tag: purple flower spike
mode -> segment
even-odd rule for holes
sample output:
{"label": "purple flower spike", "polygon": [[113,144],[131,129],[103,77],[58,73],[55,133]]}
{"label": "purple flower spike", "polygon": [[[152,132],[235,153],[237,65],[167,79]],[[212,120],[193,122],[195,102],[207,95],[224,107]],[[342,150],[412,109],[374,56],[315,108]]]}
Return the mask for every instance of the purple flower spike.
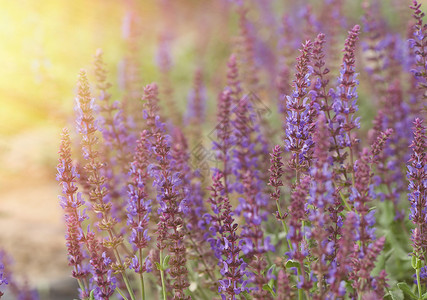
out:
{"label": "purple flower spike", "polygon": [[[427,24],[424,24],[423,19],[426,14],[420,10],[421,4],[417,0],[413,0],[413,6],[410,7],[414,12],[413,16],[416,22],[413,33],[413,39],[409,39],[409,44],[410,48],[415,48],[414,55],[415,53],[415,69],[411,71],[414,75],[420,89],[423,90],[422,94],[422,98],[425,102],[427,98],[425,93],[427,89],[427,28]],[[424,105],[424,109],[427,109],[426,103]]]}
{"label": "purple flower spike", "polygon": [[312,135],[314,131],[314,119],[317,114],[316,110],[308,96],[308,90],[310,83],[311,67],[309,66],[312,49],[312,43],[308,40],[300,51],[302,53],[297,59],[296,73],[294,83],[294,90],[291,96],[287,96],[287,111],[288,115],[286,121],[287,121],[285,145],[286,149],[292,153],[292,158],[289,163],[290,167],[296,171],[298,180],[298,174],[302,172],[306,172],[311,162],[313,147]]}
{"label": "purple flower spike", "polygon": [[171,137],[165,134],[165,127],[158,114],[158,90],[156,84],[149,84],[144,89],[144,111],[148,128],[143,134],[147,135],[147,141],[142,143],[149,150],[150,160],[151,164],[147,166],[147,173],[153,180],[153,186],[156,188],[157,196],[159,220],[157,226],[158,235],[157,240],[157,248],[162,251],[167,247],[171,256],[169,263],[171,267],[169,273],[174,282],[174,297],[177,299],[189,299],[185,295],[185,291],[189,285],[187,276],[188,272],[186,265],[186,253],[184,241],[184,232],[180,229],[183,225],[183,214],[185,210],[180,204],[184,202],[181,187],[181,174],[174,167],[174,163],[171,151]]}
{"label": "purple flower spike", "polygon": [[218,260],[218,264],[223,279],[218,281],[219,285],[218,290],[223,299],[236,299],[236,295],[240,294],[243,291],[249,291],[246,287],[247,282],[246,277],[246,264],[240,256],[242,250],[240,246],[241,239],[237,232],[238,226],[234,219],[231,204],[227,197],[223,197],[224,191],[224,186],[222,182],[223,176],[221,172],[216,172],[212,178],[213,182],[211,188],[211,196],[209,200],[212,209],[214,213],[210,215],[212,237],[210,241],[211,246]]}
{"label": "purple flower spike", "polygon": [[409,180],[409,191],[408,198],[411,206],[409,218],[417,227],[413,230],[412,239],[415,257],[419,257],[424,251],[426,243],[426,236],[419,233],[426,232],[427,228],[426,220],[427,216],[425,208],[427,204],[427,160],[426,149],[427,145],[426,138],[425,127],[422,120],[417,118],[414,123],[413,132],[414,137],[410,146],[412,149],[411,157],[407,165],[407,176]]}
{"label": "purple flower spike", "polygon": [[[334,144],[336,141],[337,154],[339,158],[345,157],[345,155],[339,154],[339,150],[348,148],[350,159],[349,164],[346,168],[346,172],[344,173],[345,181],[348,179],[347,172],[352,172],[354,160],[354,149],[358,141],[352,134],[353,130],[360,127],[359,118],[355,118],[354,114],[358,110],[358,106],[356,105],[357,97],[356,88],[359,82],[356,78],[358,74],[355,71],[355,59],[356,43],[359,37],[360,27],[359,25],[355,25],[351,31],[349,31],[344,48],[344,55],[339,77],[338,78],[338,86],[335,91],[330,92],[333,99],[332,107],[335,113],[333,120],[333,124],[330,125],[334,138]],[[344,164],[344,159],[341,159],[340,163]]]}
{"label": "purple flower spike", "polygon": [[104,251],[102,253],[102,247],[99,240],[95,236],[94,232],[88,230],[86,238],[87,245],[90,257],[90,263],[92,267],[92,273],[93,279],[97,285],[95,292],[97,299],[108,300],[113,295],[116,285],[115,286],[116,280],[114,276],[112,276],[112,271],[110,268],[111,259],[106,256]]}
{"label": "purple flower spike", "polygon": [[63,187],[62,192],[63,196],[60,197],[61,201],[61,205],[65,212],[65,221],[67,229],[66,240],[66,244],[68,251],[69,259],[69,265],[75,267],[71,275],[78,280],[84,288],[81,292],[83,294],[89,294],[89,287],[83,283],[87,281],[89,273],[85,269],[84,255],[82,251],[82,247],[84,244],[85,237],[82,228],[82,222],[88,218],[85,213],[80,211],[80,209],[85,203],[77,189],[76,180],[79,176],[76,171],[72,163],[71,154],[71,142],[67,129],[64,129],[62,135],[60,148],[59,152],[60,156],[59,163],[57,167],[58,172],[57,179]]}

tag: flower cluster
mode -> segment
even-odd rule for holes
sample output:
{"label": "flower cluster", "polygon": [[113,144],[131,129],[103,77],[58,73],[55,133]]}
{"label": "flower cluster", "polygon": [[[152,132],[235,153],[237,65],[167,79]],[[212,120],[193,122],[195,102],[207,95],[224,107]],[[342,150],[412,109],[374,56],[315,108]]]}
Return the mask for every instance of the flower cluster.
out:
{"label": "flower cluster", "polygon": [[294,90],[291,96],[287,96],[287,111],[288,115],[286,119],[286,137],[285,141],[286,149],[292,153],[292,159],[289,163],[291,168],[295,170],[297,174],[308,170],[310,159],[311,161],[313,147],[312,134],[314,130],[314,118],[316,114],[316,110],[308,97],[308,89],[310,86],[311,67],[309,66],[312,49],[312,43],[308,40],[300,51],[301,54],[297,59],[296,73],[294,83]]}
{"label": "flower cluster", "polygon": [[409,218],[416,226],[412,234],[412,239],[414,251],[413,255],[418,259],[423,259],[426,252],[427,241],[423,233],[427,230],[425,221],[426,217],[427,189],[426,185],[427,179],[427,172],[426,137],[425,128],[423,125],[423,121],[417,118],[414,123],[414,138],[410,146],[413,152],[407,166],[408,170],[407,174],[409,181],[409,190],[410,192],[408,196],[410,204],[411,205]]}
{"label": "flower cluster", "polygon": [[[161,33],[159,56],[159,82],[146,85],[141,94],[138,55],[137,8],[129,1],[126,67],[121,75],[124,98],[116,100],[100,50],[95,57],[95,94],[84,70],[80,73],[77,91],[77,129],[81,138],[81,148],[74,162],[71,155],[72,143],[69,132],[64,130],[60,147],[57,179],[62,187],[60,203],[64,211],[69,264],[79,284],[81,299],[112,299],[117,296],[130,300],[155,298],[180,300],[197,299],[393,299],[404,293],[405,297],[422,299],[425,289],[427,248],[426,205],[427,166],[425,131],[419,106],[425,99],[425,29],[421,7],[415,0],[412,7],[416,24],[409,28],[412,49],[401,45],[407,34],[388,22],[378,4],[364,3],[364,36],[359,25],[351,26],[346,39],[343,25],[355,18],[347,18],[342,0],[320,1],[321,10],[307,4],[295,3],[287,7],[294,13],[276,15],[273,5],[260,1],[219,1],[194,5],[196,10],[202,7],[217,10],[222,33],[231,14],[238,20],[238,38],[228,34],[222,42],[236,40],[238,45],[229,57],[217,52],[215,73],[208,60],[191,67],[195,75],[179,78],[183,82],[191,77],[187,85],[174,86],[173,69],[181,65],[171,51],[172,32],[165,30]],[[203,50],[209,35],[199,36],[198,54],[213,55]],[[213,124],[210,112],[212,95],[216,95],[216,120]],[[11,279],[6,269],[0,268],[0,286]],[[189,94],[186,112],[177,109],[184,94]],[[413,270],[418,297],[408,285]],[[167,8],[174,1],[162,1],[162,13],[168,17]],[[406,245],[412,243],[413,249],[409,265]],[[414,122],[414,141],[410,142],[410,122]],[[341,65],[338,61],[340,45],[344,45]],[[407,185],[409,189],[408,201],[402,201]],[[357,43],[360,38],[365,51],[359,51]],[[205,138],[213,141],[212,147],[206,147]],[[356,68],[361,70],[360,87]],[[359,106],[362,119],[356,116]],[[174,5],[178,14],[183,9]],[[407,161],[407,182],[404,175]],[[329,79],[338,76],[336,83]]]}

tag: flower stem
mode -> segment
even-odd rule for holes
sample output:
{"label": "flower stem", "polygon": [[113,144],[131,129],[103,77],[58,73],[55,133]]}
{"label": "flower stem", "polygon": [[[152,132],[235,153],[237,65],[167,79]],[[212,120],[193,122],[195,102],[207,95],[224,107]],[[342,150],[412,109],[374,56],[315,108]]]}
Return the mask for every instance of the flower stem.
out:
{"label": "flower stem", "polygon": [[[136,300],[133,290],[131,286],[125,270],[123,270],[119,273],[121,273],[123,280],[126,286],[130,296],[132,300]],[[119,253],[117,249],[118,248],[113,248],[113,251],[116,258],[120,266],[123,266],[123,264]],[[113,235],[111,230],[108,230],[109,236],[110,236],[110,240],[113,240]]]}
{"label": "flower stem", "polygon": [[420,268],[418,266],[420,262],[418,256],[416,259],[416,267],[417,265],[416,272],[417,283],[418,293],[418,298],[421,299],[422,299],[421,281],[420,276]]}
{"label": "flower stem", "polygon": [[[144,282],[143,273],[139,273],[140,277],[141,289],[140,291],[141,295],[141,300],[145,300],[145,291]],[[139,249],[139,259],[141,265],[142,263],[142,249]]]}
{"label": "flower stem", "polygon": [[124,293],[120,288],[116,287],[116,290],[121,296],[124,300],[128,300],[128,299]]}
{"label": "flower stem", "polygon": [[276,204],[279,215],[280,218],[286,235],[286,239],[287,245],[289,250],[292,251],[292,247],[291,242],[290,244],[287,234],[288,236],[288,231],[289,231],[285,221],[283,220],[283,216],[281,210],[279,202],[279,199],[276,199]]}
{"label": "flower stem", "polygon": [[141,292],[141,299],[144,300],[145,300],[145,293],[144,282],[143,275],[141,272],[140,276],[141,288],[140,294]]}
{"label": "flower stem", "polygon": [[166,295],[165,280],[164,276],[163,263],[163,251],[161,250],[160,249],[159,258],[160,263],[159,261],[161,267],[160,268],[160,273],[161,277],[162,287],[163,300],[167,300]]}

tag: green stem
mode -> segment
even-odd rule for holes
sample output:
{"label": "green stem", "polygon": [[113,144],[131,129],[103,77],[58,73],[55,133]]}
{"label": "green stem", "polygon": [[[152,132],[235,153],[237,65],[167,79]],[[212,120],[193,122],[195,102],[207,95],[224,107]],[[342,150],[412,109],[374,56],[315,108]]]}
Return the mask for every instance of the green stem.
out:
{"label": "green stem", "polygon": [[116,287],[116,289],[115,289],[121,296],[124,300],[128,300],[128,299],[124,293],[120,288]]}
{"label": "green stem", "polygon": [[292,246],[289,240],[288,239],[287,234],[288,236],[288,229],[286,224],[284,220],[283,221],[283,217],[280,206],[279,201],[280,200],[276,199],[276,204],[279,215],[280,218],[286,235],[286,239],[287,245],[289,250],[292,251]]}
{"label": "green stem", "polygon": [[420,268],[418,267],[419,263],[420,262],[418,256],[416,259],[416,266],[417,264],[416,273],[417,281],[418,295],[420,300],[422,299],[421,281],[420,276]]}
{"label": "green stem", "polygon": [[163,300],[167,300],[166,295],[165,280],[164,276],[163,263],[163,252],[164,251],[160,250],[159,257],[160,262],[159,262],[161,267],[160,268],[160,273],[161,277],[162,287]]}
{"label": "green stem", "polygon": [[[132,300],[136,300],[133,290],[131,286],[125,270],[124,270],[120,272],[122,276],[124,282],[126,286],[130,296]],[[119,262],[120,266],[123,266],[123,264],[119,253],[117,249],[118,248],[114,248],[114,253],[117,261]],[[110,237],[110,239],[113,240],[113,236],[112,235],[111,230],[109,231]]]}
{"label": "green stem", "polygon": [[144,300],[145,300],[145,293],[144,282],[143,275],[144,274],[140,273],[141,290],[140,293],[141,291],[141,299]]}
{"label": "green stem", "polygon": [[[298,300],[303,300],[304,298],[303,294],[303,290],[299,288],[298,289]],[[298,271],[298,273],[301,273],[300,272],[298,267]],[[299,276],[301,274],[299,274],[298,275]]]}
{"label": "green stem", "polygon": [[126,271],[122,271],[122,277],[128,290],[132,300],[136,300],[135,296],[133,292],[133,290],[131,286],[128,278],[126,273],[124,272]]}
{"label": "green stem", "polygon": [[346,208],[349,212],[352,211],[352,210],[346,199],[342,193],[343,192],[339,191],[340,196]]}
{"label": "green stem", "polygon": [[[78,283],[79,286],[82,291],[86,291],[86,289],[81,280],[79,279],[77,279]],[[85,299],[87,299],[86,297]]]}
{"label": "green stem", "polygon": [[[145,291],[144,282],[143,273],[138,274],[140,275],[141,291],[140,290],[141,295],[141,299],[144,300],[145,300]],[[141,265],[142,263],[142,249],[139,249],[139,259]]]}
{"label": "green stem", "polygon": [[[301,262],[299,267],[297,268],[297,272],[298,280],[302,275],[304,278],[303,271],[304,273],[303,263]],[[299,166],[299,163],[296,169],[296,184],[297,186],[300,182],[300,174],[298,170]],[[298,300],[303,300],[304,298],[303,294],[303,290],[300,288],[298,288]],[[302,221],[303,223],[303,227],[304,225],[304,221]],[[291,251],[293,250],[291,249],[290,249]],[[298,245],[297,246],[298,248]]]}

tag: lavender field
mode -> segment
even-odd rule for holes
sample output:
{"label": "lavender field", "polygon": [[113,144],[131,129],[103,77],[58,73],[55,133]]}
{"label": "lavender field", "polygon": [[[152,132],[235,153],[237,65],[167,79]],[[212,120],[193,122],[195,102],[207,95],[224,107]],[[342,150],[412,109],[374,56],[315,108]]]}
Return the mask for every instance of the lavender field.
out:
{"label": "lavender field", "polygon": [[[36,29],[26,37],[25,30],[6,22],[0,34],[22,33],[22,43],[31,49],[32,72],[24,72],[18,86],[18,78],[30,64],[20,65],[21,54],[6,47],[0,56],[10,55],[11,69],[4,68],[9,82],[0,83],[4,104],[0,151],[0,252],[0,299],[123,299],[127,300],[342,299],[427,299],[427,158],[426,154],[427,78],[427,1],[403,0],[301,0],[216,0],[98,1],[70,4],[48,1],[37,9],[28,0],[21,2],[35,11],[22,14],[14,3],[6,6],[16,24],[29,18]],[[40,43],[30,42],[33,32]]]}

